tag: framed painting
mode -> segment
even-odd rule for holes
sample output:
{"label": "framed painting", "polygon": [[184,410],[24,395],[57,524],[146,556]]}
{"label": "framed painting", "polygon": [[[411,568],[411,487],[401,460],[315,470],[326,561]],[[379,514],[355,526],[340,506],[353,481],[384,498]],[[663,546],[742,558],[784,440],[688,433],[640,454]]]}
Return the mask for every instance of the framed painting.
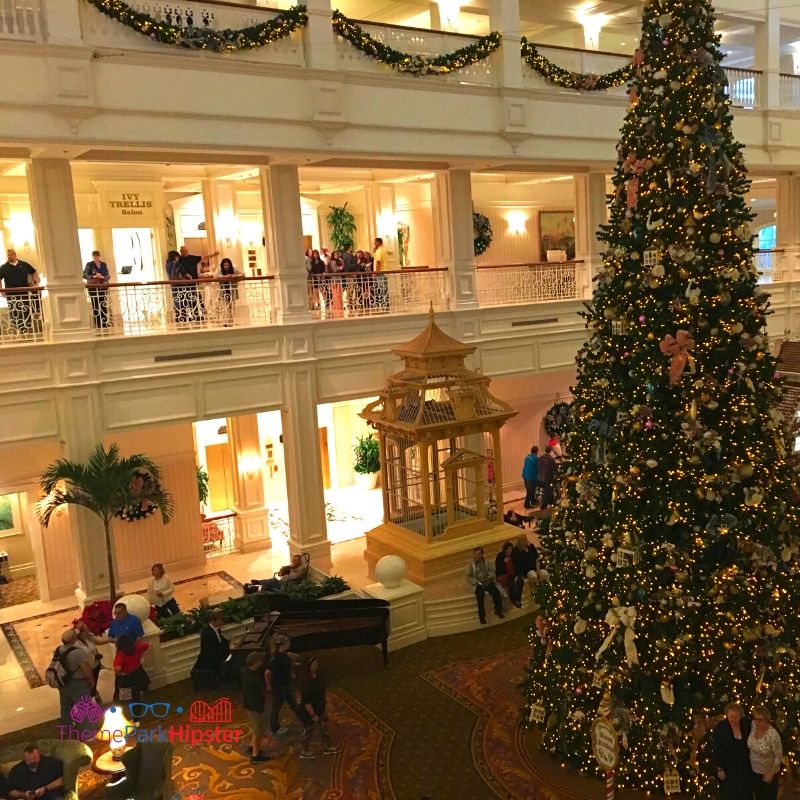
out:
{"label": "framed painting", "polygon": [[575,235],[574,211],[539,211],[540,261],[547,261],[547,250],[561,250],[566,252],[566,260],[573,260],[575,256]]}

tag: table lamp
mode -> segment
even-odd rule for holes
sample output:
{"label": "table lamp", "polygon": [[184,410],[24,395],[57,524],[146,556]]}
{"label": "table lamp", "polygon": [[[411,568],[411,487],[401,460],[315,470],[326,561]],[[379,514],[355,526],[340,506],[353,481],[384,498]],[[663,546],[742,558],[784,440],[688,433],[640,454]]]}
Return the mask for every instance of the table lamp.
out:
{"label": "table lamp", "polygon": [[102,724],[96,735],[97,740],[108,742],[111,754],[113,759],[119,760],[127,746],[127,736],[133,732],[133,726],[126,717],[121,706],[116,705],[108,708],[105,713]]}

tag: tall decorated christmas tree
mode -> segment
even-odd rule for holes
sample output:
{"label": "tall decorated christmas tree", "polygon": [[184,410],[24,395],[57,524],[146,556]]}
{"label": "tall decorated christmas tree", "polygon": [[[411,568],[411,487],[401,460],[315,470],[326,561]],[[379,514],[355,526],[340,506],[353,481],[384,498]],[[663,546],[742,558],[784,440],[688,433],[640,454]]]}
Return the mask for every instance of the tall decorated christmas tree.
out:
{"label": "tall decorated christmas tree", "polygon": [[549,581],[537,589],[541,611],[531,635],[533,652],[525,685],[531,719],[544,729],[543,746],[584,772],[597,773],[589,737],[593,720],[603,713],[613,722],[621,741],[618,784],[644,790],[669,790],[697,796],[712,788],[713,772],[703,766],[704,736],[729,701],[769,706],[792,765],[800,745],[800,667],[798,663],[799,545],[797,498],[798,476],[788,425],[775,408],[782,393],[766,338],[767,296],[759,289],[745,196],[748,185],[741,145],[733,140],[726,79],[710,0],[647,0],[643,13],[643,33],[630,88],[630,107],[620,136],[609,222],[599,235],[605,246],[603,265],[585,315],[590,336],[579,356],[561,494],[547,537]]}

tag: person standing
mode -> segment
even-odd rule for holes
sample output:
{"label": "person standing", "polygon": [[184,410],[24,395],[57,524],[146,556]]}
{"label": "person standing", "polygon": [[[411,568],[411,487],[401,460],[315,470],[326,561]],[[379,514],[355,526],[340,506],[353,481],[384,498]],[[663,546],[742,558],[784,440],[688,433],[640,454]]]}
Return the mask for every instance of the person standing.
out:
{"label": "person standing", "polygon": [[92,260],[86,263],[83,274],[92,306],[93,324],[95,328],[102,329],[110,327],[108,300],[108,285],[110,281],[110,274],[106,263],[102,261],[100,251],[94,250],[92,254]]}
{"label": "person standing", "polygon": [[485,561],[483,547],[476,547],[473,552],[473,557],[468,564],[466,572],[467,582],[475,593],[480,623],[486,625],[485,602],[485,594],[489,593],[493,601],[495,613],[498,618],[504,618],[501,595],[496,583],[494,566]]}
{"label": "person standing", "polygon": [[725,718],[716,725],[713,732],[713,756],[720,785],[720,800],[752,800],[752,776],[747,743],[751,728],[750,720],[745,718],[741,705],[732,701],[725,708]]}
{"label": "person standing", "polygon": [[238,281],[244,277],[243,273],[234,266],[230,258],[221,259],[219,266],[214,274],[214,278],[218,280],[218,297],[221,308],[221,317],[225,328],[233,325],[235,305],[239,297]]}
{"label": "person standing", "polygon": [[268,760],[269,756],[261,753],[261,743],[264,737],[265,729],[265,722],[264,715],[266,704],[266,691],[263,672],[264,660],[263,653],[257,651],[247,654],[246,665],[242,668],[241,675],[242,705],[246,711],[253,731],[250,750],[251,763],[262,763]]}
{"label": "person standing", "polygon": [[115,604],[113,608],[113,619],[107,633],[107,638],[109,642],[114,643],[119,636],[126,635],[135,641],[144,636],[144,630],[141,622],[137,616],[128,613],[127,606],[121,602]]}
{"label": "person standing", "polygon": [[200,651],[192,671],[193,675],[198,672],[209,674],[212,687],[216,687],[220,680],[224,677],[226,672],[225,667],[230,655],[230,642],[223,634],[221,629],[224,623],[224,616],[220,610],[216,609],[210,613],[209,624],[202,629],[200,640]]}
{"label": "person standing", "polygon": [[70,713],[74,704],[84,697],[91,697],[94,692],[95,684],[93,669],[94,665],[85,649],[79,646],[77,640],[77,632],[73,627],[63,631],[61,638],[62,644],[58,647],[53,655],[60,660],[65,672],[65,679],[64,686],[59,688],[60,714],[62,722],[70,725]]}
{"label": "person standing", "polygon": [[544,454],[538,460],[537,468],[538,472],[538,482],[541,489],[541,510],[544,510],[554,503],[555,489],[555,482],[557,474],[557,465],[552,453],[551,445],[546,445]]}
{"label": "person standing", "polygon": [[270,728],[272,733],[278,735],[285,735],[289,729],[280,725],[280,710],[285,702],[298,718],[305,729],[310,723],[310,719],[296,698],[291,687],[293,668],[291,660],[288,654],[290,643],[289,637],[280,634],[275,637],[275,650],[272,657],[268,663],[264,674],[267,692],[272,695],[270,715]]}
{"label": "person standing", "polygon": [[373,277],[373,304],[387,312],[389,309],[389,296],[387,275],[379,274],[386,271],[388,267],[386,257],[386,253],[382,238],[377,237],[374,242],[372,257],[373,257],[372,269],[375,274]]}
{"label": "person standing", "polygon": [[759,705],[754,707],[752,716],[753,724],[747,742],[749,750],[750,765],[753,773],[753,792],[754,800],[776,800],[778,791],[779,776],[783,754],[780,734],[771,724],[771,716],[769,710],[764,706]]}
{"label": "person standing", "polygon": [[206,311],[204,302],[200,294],[198,283],[200,279],[200,267],[208,267],[210,260],[219,254],[217,252],[205,257],[190,254],[187,246],[182,245],[179,251],[178,264],[183,275],[189,281],[188,286],[184,288],[186,303],[184,310],[186,321],[194,321],[201,322],[205,317]]}
{"label": "person standing", "polygon": [[31,264],[18,259],[16,251],[12,248],[7,250],[7,261],[0,266],[0,278],[6,291],[2,292],[7,297],[10,324],[19,334],[41,334],[43,329],[43,321],[41,309],[41,300],[37,291],[23,291],[39,284],[39,277],[37,272]]}
{"label": "person standing", "polygon": [[339,752],[342,748],[332,744],[327,725],[326,706],[326,682],[319,672],[319,659],[315,656],[310,656],[307,662],[308,675],[302,693],[302,704],[311,721],[304,729],[301,745],[300,758],[313,758],[315,754],[311,747],[312,739],[315,726],[319,728],[324,754],[331,754]]}
{"label": "person standing", "polygon": [[180,613],[179,607],[174,597],[174,584],[165,571],[162,563],[155,563],[151,569],[152,577],[148,585],[148,600],[151,606],[155,607],[158,619]]}
{"label": "person standing", "polygon": [[76,637],[76,646],[83,648],[86,652],[88,658],[92,666],[92,672],[94,679],[94,690],[93,695],[99,704],[101,701],[98,688],[99,677],[102,667],[102,657],[97,646],[96,638],[89,629],[85,622],[79,620],[75,623]]}
{"label": "person standing", "polygon": [[536,503],[536,496],[538,485],[538,446],[533,446],[529,454],[527,454],[523,462],[522,475],[526,491],[524,506],[527,510],[534,507]]}
{"label": "person standing", "polygon": [[119,701],[124,703],[132,701],[137,702],[141,700],[142,694],[149,686],[149,677],[141,663],[145,652],[149,649],[150,644],[142,639],[135,640],[126,635],[121,635],[116,640],[117,651],[113,662]]}

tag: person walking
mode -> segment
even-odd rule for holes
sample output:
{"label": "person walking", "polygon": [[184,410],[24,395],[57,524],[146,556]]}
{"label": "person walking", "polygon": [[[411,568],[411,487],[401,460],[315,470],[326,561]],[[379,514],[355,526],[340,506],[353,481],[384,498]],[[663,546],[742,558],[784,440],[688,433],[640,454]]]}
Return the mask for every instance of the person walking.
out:
{"label": "person walking", "polygon": [[538,459],[537,470],[538,468],[538,482],[541,488],[541,510],[544,510],[553,504],[555,495],[555,482],[557,474],[557,465],[552,453],[551,447],[547,444],[543,456]]}
{"label": "person walking", "polygon": [[273,734],[282,735],[288,733],[288,728],[280,726],[280,710],[285,702],[298,718],[305,729],[310,723],[310,719],[296,698],[291,687],[293,672],[292,661],[288,655],[290,640],[288,636],[280,634],[275,637],[275,650],[272,657],[268,663],[264,674],[267,692],[272,696],[270,715],[270,729]]}
{"label": "person walking", "polygon": [[751,721],[745,717],[741,705],[732,701],[725,706],[725,718],[716,725],[713,732],[713,756],[720,788],[720,800],[752,800],[752,774],[747,744],[751,729]]}
{"label": "person walking", "polygon": [[485,560],[483,547],[476,547],[473,552],[473,557],[467,565],[466,576],[468,582],[476,597],[479,619],[481,624],[486,624],[485,601],[485,594],[489,593],[493,601],[495,614],[499,618],[504,618],[501,595],[495,580],[495,570],[493,565]]}
{"label": "person walking", "polygon": [[538,447],[534,445],[526,456],[523,463],[522,476],[526,491],[524,506],[527,510],[534,507],[536,503],[536,497],[538,486]]}
{"label": "person walking", "polygon": [[753,707],[752,726],[747,742],[753,776],[753,794],[754,800],[776,800],[778,791],[779,776],[783,754],[780,734],[771,724],[771,716],[769,711],[765,706],[760,705]]}
{"label": "person walking", "polygon": [[253,731],[250,750],[250,757],[251,763],[263,763],[270,758],[261,752],[261,745],[265,732],[266,690],[263,671],[264,657],[262,652],[256,651],[248,654],[245,665],[241,672],[242,703],[247,713]]}
{"label": "person walking", "polygon": [[326,706],[326,683],[319,670],[320,665],[317,656],[310,656],[307,662],[307,678],[302,691],[302,705],[311,721],[304,729],[301,744],[300,758],[313,758],[316,754],[311,748],[312,740],[315,727],[319,729],[324,754],[332,754],[337,753],[342,749],[332,743],[327,724]]}

